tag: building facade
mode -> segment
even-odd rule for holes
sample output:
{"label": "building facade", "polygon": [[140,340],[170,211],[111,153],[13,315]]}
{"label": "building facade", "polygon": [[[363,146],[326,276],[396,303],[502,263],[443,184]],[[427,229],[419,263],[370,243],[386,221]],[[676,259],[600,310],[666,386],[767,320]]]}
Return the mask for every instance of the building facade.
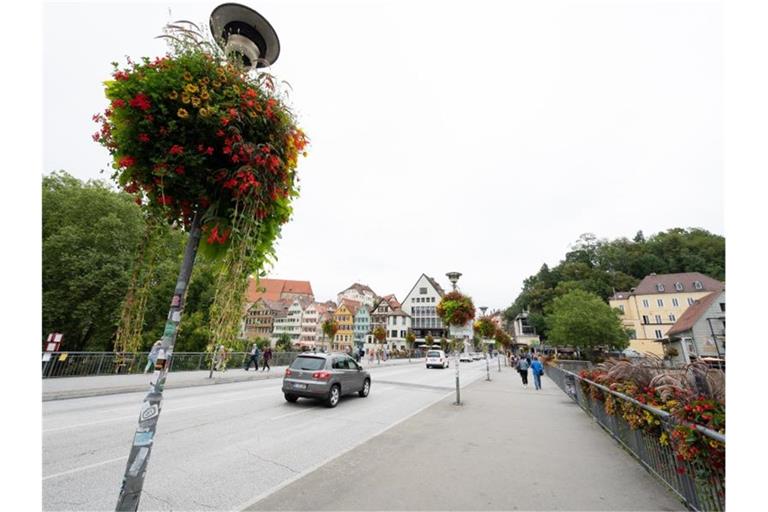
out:
{"label": "building facade", "polygon": [[397,300],[395,294],[390,294],[379,299],[374,306],[371,312],[371,328],[372,332],[377,327],[387,328],[387,314],[400,308],[400,304]]}
{"label": "building facade", "polygon": [[337,324],[338,330],[334,338],[333,345],[333,350],[351,350],[354,343],[354,318],[357,311],[361,304],[352,300],[343,299],[334,313],[333,317]]}
{"label": "building facade", "polygon": [[419,342],[422,342],[427,335],[431,335],[436,340],[448,336],[448,331],[437,314],[436,309],[445,293],[441,286],[432,278],[423,273],[402,302],[402,310],[410,319],[410,327]]}
{"label": "building facade", "polygon": [[368,341],[369,343],[372,336],[370,308],[365,304],[361,304],[358,308],[354,316],[353,328],[354,336],[354,343],[356,348],[361,347]]}
{"label": "building facade", "polygon": [[667,339],[663,341],[668,347],[669,358],[675,365],[684,365],[696,360],[704,358],[725,359],[725,328],[726,324],[725,313],[725,291],[711,293],[698,300],[685,311],[678,320],[667,332]]}
{"label": "building facade", "polygon": [[353,283],[350,287],[337,294],[337,300],[339,304],[345,299],[364,304],[370,308],[373,308],[378,298],[374,291],[366,285],[358,283]]}
{"label": "building facade", "polygon": [[409,329],[411,329],[411,317],[404,311],[398,308],[387,313],[386,334],[387,332],[386,343],[390,348],[406,348],[406,336]]}
{"label": "building facade", "polygon": [[249,305],[246,310],[244,330],[243,334],[246,339],[252,340],[259,338],[267,340],[271,339],[274,327],[274,319],[286,310],[285,303],[278,301],[273,301],[261,298]]}
{"label": "building facade", "polygon": [[619,310],[624,327],[630,335],[630,348],[641,353],[651,353],[663,357],[663,348],[659,341],[665,339],[669,330],[692,304],[713,292],[720,292],[724,290],[723,283],[701,273],[693,273],[657,274],[653,273],[647,276],[633,289],[627,292],[616,292],[609,300],[610,306]]}

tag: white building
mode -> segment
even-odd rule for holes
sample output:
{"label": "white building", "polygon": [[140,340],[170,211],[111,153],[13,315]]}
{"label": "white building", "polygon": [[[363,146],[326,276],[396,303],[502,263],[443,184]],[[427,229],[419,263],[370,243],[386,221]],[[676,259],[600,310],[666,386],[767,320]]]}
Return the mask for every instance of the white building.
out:
{"label": "white building", "polygon": [[445,293],[441,286],[432,278],[422,274],[403,301],[401,308],[410,318],[410,327],[413,331],[418,341],[422,342],[427,335],[431,335],[435,341],[448,336],[447,330],[435,310]]}
{"label": "white building", "polygon": [[312,300],[302,297],[293,300],[288,307],[285,316],[275,317],[272,338],[272,344],[275,344],[282,334],[287,334],[290,338],[292,344],[298,343],[302,332],[302,315],[305,308]]}
{"label": "white building", "polygon": [[301,320],[301,330],[298,345],[306,347],[310,349],[316,346],[317,339],[318,319],[319,321],[318,303],[312,302],[307,304],[302,313]]}
{"label": "white building", "polygon": [[386,327],[387,336],[386,341],[387,345],[393,348],[406,348],[406,335],[410,327],[411,319],[409,315],[401,309],[390,310],[386,315]]}
{"label": "white building", "polygon": [[377,296],[371,288],[363,284],[355,283],[337,294],[337,303],[341,304],[342,300],[346,299],[366,305],[370,309],[374,307],[375,302],[377,302]]}

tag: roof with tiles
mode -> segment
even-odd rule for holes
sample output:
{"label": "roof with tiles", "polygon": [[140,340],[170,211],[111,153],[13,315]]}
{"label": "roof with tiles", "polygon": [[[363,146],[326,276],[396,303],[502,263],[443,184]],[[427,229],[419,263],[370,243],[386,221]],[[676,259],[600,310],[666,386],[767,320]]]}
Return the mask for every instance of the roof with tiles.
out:
{"label": "roof with tiles", "polygon": [[708,309],[715,300],[720,296],[721,292],[713,292],[696,301],[690,306],[685,311],[671,328],[667,331],[667,336],[669,336],[687,331],[692,329],[694,325]]}
{"label": "roof with tiles", "polygon": [[288,280],[263,278],[259,280],[253,277],[249,277],[246,294],[248,302],[254,302],[260,298],[264,298],[275,301],[285,298],[287,294],[305,295],[311,298],[314,295],[309,281]]}

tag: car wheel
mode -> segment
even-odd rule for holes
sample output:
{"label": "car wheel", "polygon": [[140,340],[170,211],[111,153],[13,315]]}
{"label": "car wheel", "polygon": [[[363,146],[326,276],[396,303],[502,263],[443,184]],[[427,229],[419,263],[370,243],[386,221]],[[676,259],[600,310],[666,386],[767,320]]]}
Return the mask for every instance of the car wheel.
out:
{"label": "car wheel", "polygon": [[326,405],[331,408],[336,407],[340,399],[340,388],[338,384],[335,384],[332,386],[326,401]]}
{"label": "car wheel", "polygon": [[360,397],[364,397],[363,398],[368,396],[370,391],[370,381],[369,379],[365,379],[363,387],[358,393]]}
{"label": "car wheel", "polygon": [[285,393],[287,394],[284,394],[285,400],[291,403],[293,403],[297,401],[298,399],[298,397],[294,395]]}

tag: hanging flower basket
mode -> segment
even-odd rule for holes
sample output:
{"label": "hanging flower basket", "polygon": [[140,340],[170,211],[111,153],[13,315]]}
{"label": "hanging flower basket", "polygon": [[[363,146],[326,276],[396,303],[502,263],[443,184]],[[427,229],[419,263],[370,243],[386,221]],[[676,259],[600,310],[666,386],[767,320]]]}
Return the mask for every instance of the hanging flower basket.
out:
{"label": "hanging flower basket", "polygon": [[438,315],[446,325],[453,326],[461,326],[465,325],[475,317],[475,308],[470,298],[456,291],[453,291],[446,294],[437,306],[436,311]]}
{"label": "hanging flower basket", "polygon": [[307,139],[277,92],[271,76],[262,74],[255,78],[242,69],[227,63],[223,57],[199,42],[178,47],[173,53],[151,61],[147,58],[120,68],[114,63],[113,80],[105,82],[109,108],[93,117],[101,126],[93,138],[108,149],[113,159],[113,178],[127,192],[136,196],[136,201],[154,213],[180,226],[189,227],[195,211],[204,212],[202,249],[225,249],[238,228],[236,221],[246,215],[254,217],[260,226],[258,234],[270,247],[280,228],[289,218],[291,199],[298,195],[296,175],[297,158],[305,149]]}

